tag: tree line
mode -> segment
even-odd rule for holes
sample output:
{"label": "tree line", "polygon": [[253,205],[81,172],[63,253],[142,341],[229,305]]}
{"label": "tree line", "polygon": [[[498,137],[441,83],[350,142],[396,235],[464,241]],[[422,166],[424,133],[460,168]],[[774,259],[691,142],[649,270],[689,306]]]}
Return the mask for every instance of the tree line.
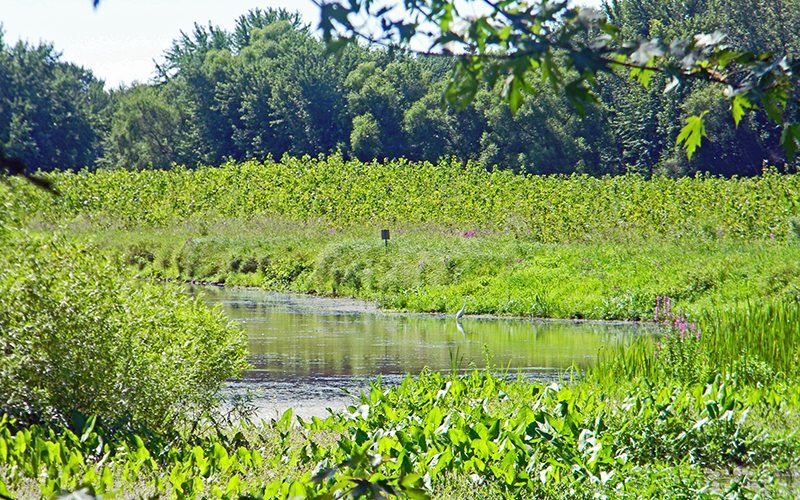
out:
{"label": "tree line", "polygon": [[[544,81],[532,81],[534,95],[513,114],[497,89],[479,88],[472,102],[459,113],[441,103],[454,61],[446,56],[405,54],[374,46],[351,45],[333,55],[299,15],[282,10],[253,10],[239,18],[233,31],[199,24],[173,42],[153,81],[111,90],[88,70],[63,61],[53,45],[6,44],[0,33],[0,144],[8,156],[20,157],[32,170],[127,169],[167,169],[175,165],[218,165],[226,161],[336,153],[363,160],[404,157],[416,161],[435,161],[446,155],[520,173],[614,175],[632,171],[647,175],[683,176],[702,171],[720,175],[757,175],[765,163],[792,170],[780,145],[781,130],[764,112],[748,113],[737,126],[716,84],[696,81],[666,96],[667,77],[655,73],[646,87],[618,72],[600,75],[599,102],[586,107],[584,119]],[[671,40],[717,30],[727,33],[727,43],[739,49],[800,55],[800,0],[609,0],[602,13],[629,38]],[[686,118],[704,112],[707,140],[690,159],[675,142]]]}

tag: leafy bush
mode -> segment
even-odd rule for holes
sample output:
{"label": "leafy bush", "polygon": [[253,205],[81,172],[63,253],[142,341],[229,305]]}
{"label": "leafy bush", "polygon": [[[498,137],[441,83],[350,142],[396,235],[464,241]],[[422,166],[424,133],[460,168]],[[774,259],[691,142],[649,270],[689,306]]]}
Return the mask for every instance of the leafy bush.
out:
{"label": "leafy bush", "polygon": [[175,426],[180,418],[190,418],[212,408],[223,381],[238,374],[245,364],[245,351],[240,332],[217,311],[187,297],[176,287],[121,280],[121,263],[56,236],[45,241],[24,236],[16,238],[16,244],[5,244],[0,257],[0,378],[0,412],[8,412],[27,421],[64,419],[72,409],[109,418],[131,417],[157,429]]}

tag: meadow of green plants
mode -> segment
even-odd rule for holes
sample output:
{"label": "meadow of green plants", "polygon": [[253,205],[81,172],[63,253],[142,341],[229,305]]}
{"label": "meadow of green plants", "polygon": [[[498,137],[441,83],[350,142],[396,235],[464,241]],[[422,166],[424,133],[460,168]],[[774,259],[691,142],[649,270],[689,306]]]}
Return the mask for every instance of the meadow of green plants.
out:
{"label": "meadow of green plants", "polygon": [[[69,492],[122,497],[217,498],[797,498],[798,444],[800,297],[800,177],[767,170],[757,179],[661,178],[522,177],[461,163],[347,162],[335,157],[146,172],[101,171],[53,175],[59,197],[14,180],[2,190],[0,328],[4,418],[0,426],[0,494],[9,497],[53,497]],[[590,372],[566,374],[561,384],[544,385],[522,381],[500,370],[445,375],[426,372],[392,388],[378,382],[345,413],[303,423],[287,413],[278,423],[227,419],[213,406],[219,383],[243,367],[243,352],[235,331],[222,318],[169,288],[131,277],[214,282],[367,298],[388,309],[454,313],[470,294],[469,314],[656,321],[661,335],[602,350]],[[383,228],[392,234],[388,246],[379,239]]]}
{"label": "meadow of green plants", "polygon": [[293,425],[290,411],[279,422],[241,423],[225,432],[209,428],[191,433],[155,433],[132,426],[108,426],[93,418],[74,428],[21,427],[6,419],[0,421],[0,494],[49,498],[69,490],[104,496],[186,498],[466,498],[796,498],[797,488],[793,481],[798,459],[796,436],[799,389],[789,385],[747,386],[730,377],[718,376],[708,384],[672,385],[642,379],[620,387],[590,381],[543,386],[478,372],[463,377],[426,372],[391,389],[377,384],[345,413]]}
{"label": "meadow of green plants", "polygon": [[[221,282],[237,285],[343,295],[375,300],[388,309],[455,313],[467,294],[473,297],[471,313],[567,318],[644,319],[651,315],[656,296],[673,297],[686,311],[698,312],[761,301],[796,302],[800,296],[800,217],[800,175],[782,175],[768,168],[761,177],[726,179],[702,176],[675,180],[659,177],[647,180],[637,175],[602,178],[583,176],[525,177],[450,160],[435,164],[400,161],[364,163],[333,158],[284,158],[280,162],[228,164],[218,168],[142,172],[106,171],[59,174],[53,177],[62,194],[58,198],[29,186],[19,185],[14,192],[15,217],[34,231],[59,230],[122,254],[134,273],[142,277]],[[384,227],[392,232],[388,248],[378,237]]]}
{"label": "meadow of green plants", "polygon": [[255,217],[276,216],[296,221],[321,220],[333,227],[369,224],[401,227],[430,222],[458,231],[480,235],[510,234],[543,243],[573,243],[598,237],[660,237],[671,241],[697,234],[713,239],[785,239],[790,233],[789,220],[800,208],[800,175],[782,175],[768,168],[761,177],[725,179],[702,175],[675,180],[663,177],[644,178],[638,175],[598,178],[582,175],[560,176],[523,176],[500,170],[489,172],[477,164],[444,159],[436,164],[398,160],[382,162],[344,161],[340,156],[295,158],[286,156],[280,161],[229,163],[220,167],[137,172],[104,170],[54,174],[62,196],[54,198],[33,188],[18,189],[17,203],[24,212],[46,222],[72,223],[82,220],[103,228],[164,228],[198,218],[226,217],[249,221]]}

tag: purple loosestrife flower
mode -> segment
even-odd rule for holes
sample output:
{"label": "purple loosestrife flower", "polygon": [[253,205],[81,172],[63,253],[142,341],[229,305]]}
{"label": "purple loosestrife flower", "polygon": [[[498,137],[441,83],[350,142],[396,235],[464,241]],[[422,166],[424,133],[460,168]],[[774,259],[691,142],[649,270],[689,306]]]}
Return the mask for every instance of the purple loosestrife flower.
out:
{"label": "purple loosestrife flower", "polygon": [[655,309],[654,321],[657,323],[659,319],[659,314],[661,298],[660,296],[657,296],[657,303]]}

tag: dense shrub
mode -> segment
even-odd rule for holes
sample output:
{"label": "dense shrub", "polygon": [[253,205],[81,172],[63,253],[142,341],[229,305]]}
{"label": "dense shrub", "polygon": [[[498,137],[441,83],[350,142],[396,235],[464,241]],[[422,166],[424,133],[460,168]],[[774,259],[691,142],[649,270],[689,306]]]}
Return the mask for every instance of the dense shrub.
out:
{"label": "dense shrub", "polygon": [[169,427],[213,407],[223,380],[238,375],[245,362],[245,351],[239,331],[218,312],[186,297],[177,287],[121,280],[120,263],[91,249],[70,243],[58,236],[45,241],[25,236],[0,246],[0,410],[30,421],[65,418],[72,409],[109,418],[129,417],[142,421],[155,428]]}

